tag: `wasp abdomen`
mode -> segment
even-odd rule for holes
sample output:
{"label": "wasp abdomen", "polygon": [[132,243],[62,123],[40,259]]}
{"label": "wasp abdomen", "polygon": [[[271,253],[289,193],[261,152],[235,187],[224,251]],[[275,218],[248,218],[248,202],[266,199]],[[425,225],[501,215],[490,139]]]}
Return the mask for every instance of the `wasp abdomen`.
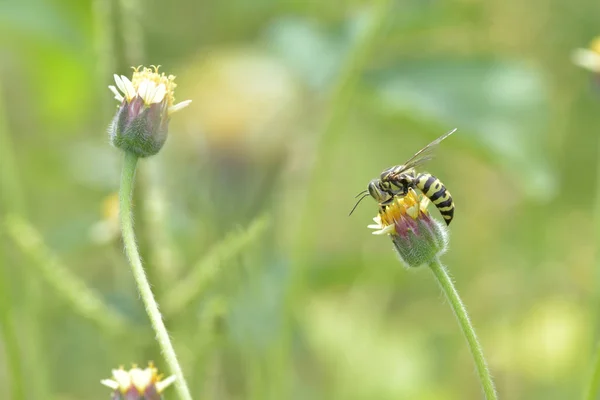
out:
{"label": "wasp abdomen", "polygon": [[448,191],[440,180],[428,173],[422,173],[417,176],[415,183],[417,187],[425,196],[429,198],[439,211],[444,219],[448,226],[453,219],[455,207],[450,192]]}

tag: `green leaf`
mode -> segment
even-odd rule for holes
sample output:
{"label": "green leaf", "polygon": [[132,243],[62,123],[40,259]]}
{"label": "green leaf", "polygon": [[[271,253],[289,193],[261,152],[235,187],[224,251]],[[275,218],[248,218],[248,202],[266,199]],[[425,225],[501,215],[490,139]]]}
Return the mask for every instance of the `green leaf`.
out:
{"label": "green leaf", "polygon": [[544,136],[547,129],[545,122],[548,109],[548,98],[547,89],[538,71],[518,62],[469,59],[456,60],[440,59],[429,59],[417,61],[409,61],[385,70],[375,72],[367,76],[367,82],[373,87],[378,104],[391,114],[399,114],[431,125],[438,129],[458,128],[458,136],[465,138],[484,150],[487,156],[511,173],[525,194],[535,200],[549,200],[556,192],[556,179],[547,158]]}

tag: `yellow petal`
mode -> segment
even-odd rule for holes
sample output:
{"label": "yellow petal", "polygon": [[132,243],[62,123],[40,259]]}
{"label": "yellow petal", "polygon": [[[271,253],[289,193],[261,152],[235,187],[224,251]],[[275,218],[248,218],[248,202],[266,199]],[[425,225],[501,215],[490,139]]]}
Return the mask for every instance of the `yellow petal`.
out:
{"label": "yellow petal", "polygon": [[419,208],[415,205],[411,206],[406,209],[406,213],[412,218],[415,219],[418,217],[419,213]]}

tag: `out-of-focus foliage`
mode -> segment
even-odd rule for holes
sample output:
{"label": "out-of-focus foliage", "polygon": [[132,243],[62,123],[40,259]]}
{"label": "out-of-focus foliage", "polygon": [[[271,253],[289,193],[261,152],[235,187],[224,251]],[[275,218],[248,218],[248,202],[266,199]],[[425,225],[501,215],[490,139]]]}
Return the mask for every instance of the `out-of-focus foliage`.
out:
{"label": "out-of-focus foliage", "polygon": [[[117,105],[108,89],[113,73],[129,74],[131,63],[160,64],[165,72],[177,75],[177,98],[194,102],[173,119],[165,148],[156,156],[141,162],[135,199],[136,226],[144,261],[196,399],[383,399],[450,400],[481,398],[481,391],[466,344],[450,310],[427,269],[405,270],[399,265],[388,240],[372,236],[366,228],[377,209],[369,198],[348,218],[354,196],[386,167],[403,162],[429,141],[456,126],[459,131],[443,143],[426,169],[441,179],[452,193],[457,207],[446,262],[469,309],[502,399],[570,399],[580,395],[600,327],[597,312],[600,289],[595,254],[593,211],[597,182],[600,96],[589,75],[571,64],[569,54],[599,33],[600,4],[594,0],[531,2],[509,1],[389,1],[380,21],[376,18],[383,2],[281,2],[266,0],[138,2],[142,47],[130,49],[135,16],[120,7],[137,1],[9,0],[0,2],[0,214],[2,226],[0,316],[0,399],[9,398],[20,375],[9,367],[16,364],[26,384],[26,399],[105,399],[110,395],[99,383],[115,367],[154,360],[160,371],[165,370],[123,254],[111,199],[118,187],[121,153],[108,145],[106,128]],[[63,267],[83,281],[130,324],[122,333],[108,332],[60,293],[36,255],[15,246],[5,227],[14,213],[32,223]],[[202,283],[184,307],[167,307],[183,281],[194,275]],[[375,39],[364,45],[375,24],[379,25]]]}

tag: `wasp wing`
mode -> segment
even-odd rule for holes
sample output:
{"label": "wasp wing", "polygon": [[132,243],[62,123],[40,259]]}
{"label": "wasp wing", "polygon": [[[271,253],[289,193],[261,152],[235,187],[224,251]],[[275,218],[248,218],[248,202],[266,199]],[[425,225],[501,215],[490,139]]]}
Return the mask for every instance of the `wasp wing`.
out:
{"label": "wasp wing", "polygon": [[433,158],[435,150],[439,143],[455,132],[457,129],[455,128],[430,143],[415,154],[408,160],[403,164],[403,168],[401,172],[414,168],[425,163]]}

